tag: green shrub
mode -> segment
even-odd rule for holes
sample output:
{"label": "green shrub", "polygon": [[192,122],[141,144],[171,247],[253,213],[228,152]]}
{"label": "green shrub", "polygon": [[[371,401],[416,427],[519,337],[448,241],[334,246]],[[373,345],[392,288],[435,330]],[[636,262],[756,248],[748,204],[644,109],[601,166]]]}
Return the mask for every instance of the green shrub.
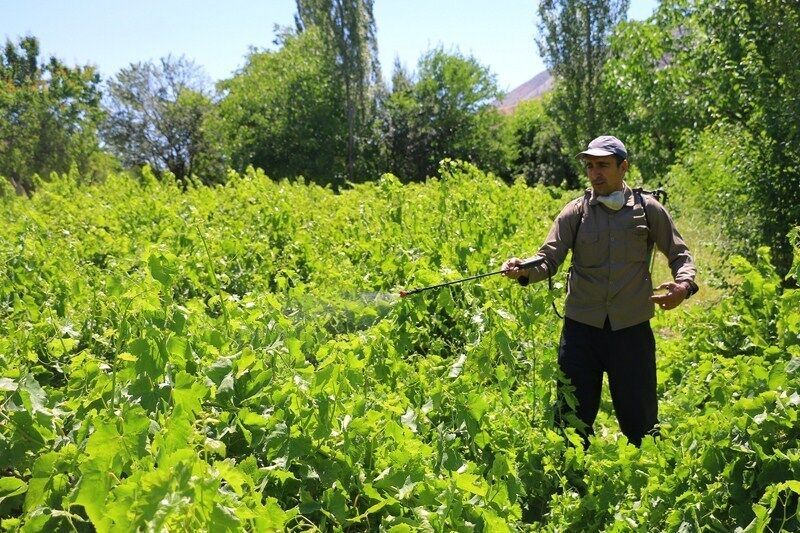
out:
{"label": "green shrub", "polygon": [[512,153],[511,173],[515,176],[523,176],[529,185],[541,184],[562,186],[573,189],[581,186],[580,176],[576,171],[577,166],[572,161],[570,155],[565,153],[565,147],[556,124],[547,114],[542,100],[533,100],[521,104],[510,117],[508,126],[511,131]]}
{"label": "green shrub", "polygon": [[761,171],[760,155],[754,147],[754,141],[744,129],[733,125],[720,123],[704,130],[692,140],[686,142],[687,149],[676,156],[677,163],[670,170],[668,176],[670,199],[677,210],[698,213],[697,222],[707,224],[711,233],[715,236],[718,251],[727,256],[740,254],[750,258],[754,257],[757,247],[766,240],[763,234],[766,214],[759,209],[751,182],[753,174]]}

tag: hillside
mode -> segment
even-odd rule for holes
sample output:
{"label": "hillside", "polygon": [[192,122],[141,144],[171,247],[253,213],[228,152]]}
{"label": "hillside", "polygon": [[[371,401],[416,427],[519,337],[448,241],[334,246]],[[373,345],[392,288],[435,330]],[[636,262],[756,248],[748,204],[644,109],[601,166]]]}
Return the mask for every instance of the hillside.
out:
{"label": "hillside", "polygon": [[508,93],[496,104],[499,111],[504,114],[511,114],[519,104],[525,101],[538,98],[547,92],[552,88],[554,80],[549,71],[546,70],[539,73],[529,80]]}

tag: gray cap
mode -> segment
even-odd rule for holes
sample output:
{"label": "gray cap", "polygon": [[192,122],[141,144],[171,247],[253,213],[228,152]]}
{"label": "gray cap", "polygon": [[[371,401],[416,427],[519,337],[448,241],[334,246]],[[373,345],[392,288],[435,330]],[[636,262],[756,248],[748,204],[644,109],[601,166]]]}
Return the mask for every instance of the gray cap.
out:
{"label": "gray cap", "polygon": [[589,143],[587,150],[579,153],[577,157],[590,156],[601,156],[616,155],[622,157],[623,159],[627,159],[627,152],[623,143],[614,136],[605,135],[596,138]]}

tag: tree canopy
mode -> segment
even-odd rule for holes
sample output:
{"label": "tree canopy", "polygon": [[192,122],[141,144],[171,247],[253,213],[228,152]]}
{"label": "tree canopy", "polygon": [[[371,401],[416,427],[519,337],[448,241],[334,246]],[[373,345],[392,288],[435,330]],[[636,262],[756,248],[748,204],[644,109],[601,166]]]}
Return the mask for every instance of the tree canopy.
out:
{"label": "tree canopy", "polygon": [[334,78],[341,86],[344,97],[344,111],[347,122],[347,176],[349,181],[355,181],[363,176],[369,166],[365,160],[371,154],[370,145],[375,145],[371,127],[376,116],[376,92],[382,88],[382,82],[378,54],[375,22],[373,12],[373,0],[297,0],[297,14],[295,18],[298,31],[304,31],[310,28],[317,28],[332,61]]}
{"label": "tree canopy", "polygon": [[608,123],[601,90],[603,68],[608,56],[609,40],[617,24],[625,19],[630,0],[542,0],[539,4],[539,35],[537,41],[540,53],[550,71],[556,78],[556,90],[550,102],[553,109],[551,113],[558,118],[558,124],[563,132],[567,150],[573,154],[579,152],[589,140],[605,132]]}
{"label": "tree canopy", "polygon": [[100,107],[100,79],[93,67],[68,67],[53,56],[46,62],[40,62],[39,41],[34,37],[27,36],[14,43],[9,39],[0,54],[0,175],[10,180],[18,192],[30,192],[34,186],[33,176],[47,177],[51,172],[66,172],[74,163],[80,173],[89,174],[94,160],[98,153],[97,129],[104,115]]}
{"label": "tree canopy", "polygon": [[208,81],[198,66],[184,57],[174,58],[170,56],[157,62],[136,63],[120,70],[108,84],[108,95],[106,105],[108,116],[102,131],[103,139],[115,155],[128,166],[147,164],[159,172],[168,170],[181,180],[198,173],[204,173],[200,162],[209,160],[212,150],[212,144],[203,129],[205,120],[214,107]]}
{"label": "tree canopy", "polygon": [[212,127],[219,133],[233,169],[242,169],[249,165],[264,168],[274,179],[304,175],[309,180],[337,185],[343,184],[346,176],[347,125],[342,87],[336,83],[329,49],[325,46],[319,29],[311,28],[299,34],[286,33],[281,36],[281,47],[278,51],[254,52],[247,57],[245,66],[232,78],[218,84],[223,94]]}
{"label": "tree canopy", "polygon": [[438,47],[428,52],[420,59],[415,77],[411,77],[401,69],[395,69],[393,92],[387,101],[384,127],[389,153],[389,169],[402,178],[416,180],[435,175],[439,162],[446,157],[467,160],[488,168],[506,170],[508,157],[501,117],[493,104],[499,94],[494,77],[489,70],[472,57],[466,57],[457,52],[449,53]]}
{"label": "tree canopy", "polygon": [[[776,262],[785,272],[791,260],[787,231],[800,223],[800,72],[795,61],[800,55],[800,9],[780,0],[732,0],[728,2],[664,0],[650,20],[623,24],[613,40],[604,78],[604,92],[617,103],[608,116],[612,118],[610,128],[636,147],[635,159],[645,177],[654,182],[669,180],[675,163],[683,168],[700,168],[696,161],[718,156],[706,150],[711,146],[726,147],[725,176],[739,176],[734,184],[720,173],[698,172],[691,180],[709,180],[700,190],[714,200],[706,207],[712,216],[721,211],[732,216],[723,225],[729,233],[741,235],[741,226],[752,228],[751,240],[739,241],[740,252],[753,254],[758,244],[772,245]],[[731,184],[732,188],[718,186],[723,183]]]}

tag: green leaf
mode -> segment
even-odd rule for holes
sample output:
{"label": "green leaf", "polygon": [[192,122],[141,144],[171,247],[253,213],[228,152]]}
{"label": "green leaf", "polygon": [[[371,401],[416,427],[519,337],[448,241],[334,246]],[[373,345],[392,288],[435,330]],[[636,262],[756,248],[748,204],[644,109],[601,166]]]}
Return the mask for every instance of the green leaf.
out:
{"label": "green leaf", "polygon": [[257,360],[255,353],[251,347],[246,347],[243,351],[242,356],[236,360],[236,373],[235,377],[236,379],[240,378],[249,370],[251,366],[255,364]]}
{"label": "green leaf", "polygon": [[454,378],[459,377],[463,370],[463,367],[467,359],[467,355],[462,353],[453,365],[447,377]]}
{"label": "green leaf", "polygon": [[[336,364],[328,364],[314,372],[314,379],[312,388],[312,392],[316,393],[328,390],[332,390],[337,383],[336,378],[339,374],[340,366]],[[331,386],[326,387],[330,382]]]}
{"label": "green leaf", "polygon": [[196,381],[191,375],[184,371],[180,371],[176,376],[174,386],[172,390],[173,401],[176,406],[182,408],[185,412],[195,414],[202,412],[201,402],[208,392],[208,388]]}
{"label": "green leaf", "polygon": [[348,507],[347,502],[347,496],[339,489],[334,487],[325,491],[323,497],[324,509],[333,515],[339,524],[345,524],[347,519],[347,511]]}
{"label": "green leaf", "polygon": [[[119,473],[118,469],[122,465],[119,456],[123,450],[123,443],[120,435],[117,429],[115,421],[106,421],[98,417],[94,421],[94,429],[86,444],[86,455],[91,459],[99,461],[101,468]],[[115,462],[119,467],[114,469]]]}
{"label": "green leaf", "polygon": [[147,446],[148,442],[148,436],[151,425],[151,421],[141,406],[127,405],[124,410],[123,421],[123,430],[122,439],[124,443],[125,453],[125,457],[129,459],[136,459],[144,457],[148,454]]}
{"label": "green leaf", "polygon": [[400,500],[404,500],[410,497],[414,489],[418,483],[411,480],[411,477],[407,477],[402,487],[398,488],[397,498]]}
{"label": "green leaf", "polygon": [[166,346],[170,361],[176,366],[181,367],[185,365],[185,362],[189,354],[188,341],[184,338],[175,336],[171,336],[167,341]]}
{"label": "green leaf", "polygon": [[491,509],[486,507],[484,508],[480,508],[480,514],[484,522],[484,531],[495,533],[499,533],[510,532],[511,530],[506,522]]}
{"label": "green leaf", "polygon": [[22,480],[12,477],[2,477],[0,480],[0,505],[5,499],[25,493],[29,486]]}
{"label": "green leaf", "polygon": [[271,468],[267,471],[267,475],[271,478],[275,479],[281,484],[290,479],[297,480],[297,477],[290,471],[285,470],[277,468]]}
{"label": "green leaf", "polygon": [[18,530],[20,525],[20,518],[8,518],[0,520],[0,529],[7,531]]}
{"label": "green leaf", "polygon": [[2,377],[4,378],[0,378],[0,391],[8,392],[12,392],[17,390],[17,383],[13,380],[8,378]]}
{"label": "green leaf", "polygon": [[112,475],[98,459],[81,465],[82,475],[78,481],[76,489],[75,503],[83,506],[94,527],[100,532],[109,530],[111,522],[106,512],[106,501],[112,486]]}
{"label": "green leaf", "polygon": [[500,329],[496,331],[494,338],[495,344],[499,349],[502,355],[509,358],[513,357],[511,350],[511,341],[507,334],[504,330]]}
{"label": "green leaf", "polygon": [[78,344],[79,340],[72,338],[56,338],[58,339],[53,339],[47,343],[47,349],[54,357],[60,357],[73,351],[73,350]]}
{"label": "green leaf", "polygon": [[127,351],[137,358],[135,365],[136,372],[139,377],[146,377],[153,381],[155,381],[162,376],[166,363],[159,350],[154,348],[146,338],[138,338],[129,343]]}
{"label": "green leaf", "polygon": [[173,279],[177,276],[177,269],[171,260],[161,254],[152,254],[148,259],[148,263],[151,275],[155,279],[165,287],[171,287],[173,283]]}
{"label": "green leaf", "polygon": [[487,487],[485,481],[480,476],[466,472],[464,473],[456,473],[455,476],[456,486],[461,489],[479,496],[486,496],[487,492]]}
{"label": "green leaf", "polygon": [[486,400],[483,395],[479,394],[473,394],[470,398],[468,407],[470,415],[474,418],[475,421],[480,421],[484,414],[489,409],[490,405]]}
{"label": "green leaf", "polygon": [[417,415],[414,409],[409,406],[406,411],[401,417],[401,421],[403,425],[409,428],[412,432],[417,433],[417,425],[416,423]]}
{"label": "green leaf", "polygon": [[774,364],[770,370],[767,382],[770,389],[786,388],[787,380],[787,374],[785,365],[782,361]]}
{"label": "green leaf", "polygon": [[204,444],[204,451],[215,454],[225,458],[227,452],[225,443],[221,441],[206,437]]}
{"label": "green leaf", "polygon": [[211,366],[207,368],[205,372],[208,377],[215,385],[219,386],[223,379],[233,371],[233,362],[231,358],[224,357],[216,359]]}
{"label": "green leaf", "polygon": [[388,498],[377,503],[368,508],[365,512],[351,519],[347,522],[351,524],[359,522],[368,516],[368,515],[373,514],[379,511],[388,505],[392,505],[398,502],[393,498]]}
{"label": "green leaf", "polygon": [[182,450],[193,451],[192,444],[194,418],[184,412],[180,407],[176,407],[164,426],[154,440],[153,445],[157,449],[158,453],[157,457],[159,462],[163,461],[166,457],[175,452]]}
{"label": "green leaf", "polygon": [[46,393],[31,374],[25,374],[20,381],[18,392],[22,400],[25,409],[32,415],[38,412],[49,414],[49,412],[45,406],[46,402]]}
{"label": "green leaf", "polygon": [[242,525],[240,522],[233,509],[222,505],[218,502],[214,504],[214,505],[210,521],[208,524],[209,531],[220,532],[237,532],[242,530]]}
{"label": "green leaf", "polygon": [[[24,526],[20,529],[23,533],[55,531],[59,529],[56,524],[51,524],[51,519],[54,518],[54,510],[47,507],[42,507],[34,510],[26,516]],[[66,525],[62,523],[62,527]]]}
{"label": "green leaf", "polygon": [[26,512],[30,511],[45,504],[51,492],[53,479],[57,475],[56,464],[59,457],[58,452],[51,452],[41,455],[34,464],[31,478],[28,484],[28,489],[23,507]]}
{"label": "green leaf", "polygon": [[239,418],[244,425],[248,426],[265,427],[269,425],[269,420],[261,414],[254,413],[247,409],[242,409],[239,413]]}
{"label": "green leaf", "polygon": [[437,302],[438,306],[447,311],[451,312],[456,306],[455,302],[452,297],[451,291],[446,288],[439,290],[439,294],[437,296]]}
{"label": "green leaf", "polygon": [[296,507],[288,511],[284,511],[279,505],[277,500],[273,497],[267,497],[263,505],[259,505],[256,510],[257,514],[255,521],[255,530],[260,531],[283,531],[287,523],[300,513]]}
{"label": "green leaf", "polygon": [[237,469],[232,460],[229,459],[224,461],[218,461],[214,463],[214,467],[219,473],[220,477],[227,482],[237,495],[242,496],[245,494],[244,486],[248,485],[252,486],[252,483],[248,476]]}
{"label": "green leaf", "polygon": [[295,362],[301,362],[305,359],[302,352],[302,341],[296,338],[288,338],[285,342],[291,359]]}

